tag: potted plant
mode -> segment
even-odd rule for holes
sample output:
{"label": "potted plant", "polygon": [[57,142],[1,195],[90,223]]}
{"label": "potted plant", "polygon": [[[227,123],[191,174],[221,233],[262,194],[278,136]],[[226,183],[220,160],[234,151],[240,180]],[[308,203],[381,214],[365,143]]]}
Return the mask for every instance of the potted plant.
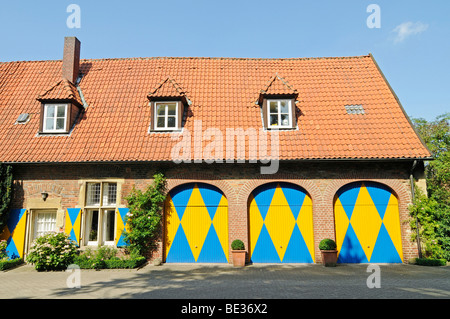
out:
{"label": "potted plant", "polygon": [[336,244],[334,240],[327,238],[321,241],[319,245],[319,248],[321,252],[323,265],[327,267],[335,267],[337,263],[337,255]]}
{"label": "potted plant", "polygon": [[246,254],[245,247],[244,243],[241,240],[237,239],[232,242],[231,246],[232,250],[233,266],[237,267],[241,267],[245,266],[246,258]]}

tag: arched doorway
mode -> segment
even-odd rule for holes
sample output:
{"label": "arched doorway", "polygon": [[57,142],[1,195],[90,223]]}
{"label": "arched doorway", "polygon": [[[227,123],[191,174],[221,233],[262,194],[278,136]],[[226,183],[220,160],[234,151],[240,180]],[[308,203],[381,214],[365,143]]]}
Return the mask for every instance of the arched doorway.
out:
{"label": "arched doorway", "polygon": [[228,202],[222,191],[216,187],[205,183],[187,183],[179,186],[170,191],[165,202],[165,241],[164,246],[165,258],[165,262],[169,263],[173,262],[186,263],[228,263]]}
{"label": "arched doorway", "polygon": [[366,181],[352,183],[345,185],[336,193],[334,207],[336,234],[336,240],[338,252],[338,262],[343,263],[401,263],[403,259],[398,203],[397,197],[389,187],[379,183]]}
{"label": "arched doorway", "polygon": [[254,190],[249,197],[249,216],[250,248],[249,246],[250,260],[254,263],[314,263],[314,243],[312,209],[312,202],[310,197],[303,188],[290,183],[276,182],[262,185]]}

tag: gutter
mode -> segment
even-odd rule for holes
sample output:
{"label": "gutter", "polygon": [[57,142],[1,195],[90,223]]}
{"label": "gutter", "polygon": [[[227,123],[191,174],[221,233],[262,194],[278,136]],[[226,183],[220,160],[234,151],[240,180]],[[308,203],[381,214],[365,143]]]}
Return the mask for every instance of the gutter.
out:
{"label": "gutter", "polygon": [[[415,199],[415,190],[414,175],[413,177],[414,171],[418,163],[417,160],[414,160],[410,171],[410,178],[411,196],[413,203]],[[417,216],[415,218],[416,227],[416,231],[418,250],[419,258],[422,258],[422,254],[420,236],[419,227],[420,225]]]}

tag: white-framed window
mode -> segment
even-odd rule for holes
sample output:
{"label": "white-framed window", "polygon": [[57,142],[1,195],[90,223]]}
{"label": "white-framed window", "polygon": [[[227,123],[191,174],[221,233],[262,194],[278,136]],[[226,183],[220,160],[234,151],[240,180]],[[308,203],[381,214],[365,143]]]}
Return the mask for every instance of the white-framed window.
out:
{"label": "white-framed window", "polygon": [[97,246],[106,245],[114,245],[115,240],[116,218],[117,183],[105,182],[88,182],[86,185],[86,200],[84,226],[84,244]]}
{"label": "white-framed window", "polygon": [[50,210],[37,210],[33,211],[34,215],[34,230],[33,239],[35,239],[51,232],[57,232],[56,223],[56,211]]}
{"label": "white-framed window", "polygon": [[278,100],[272,99],[267,101],[267,105],[268,105],[267,109],[268,127],[271,128],[292,128],[293,126],[292,113],[292,109],[291,100],[285,99],[287,100]]}
{"label": "white-framed window", "polygon": [[154,102],[154,130],[174,130],[178,128],[178,110],[179,106],[177,101],[173,101],[169,102]]}
{"label": "white-framed window", "polygon": [[44,107],[43,130],[43,132],[52,132],[56,133],[61,132],[66,132],[67,119],[68,113],[68,104],[45,104]]}

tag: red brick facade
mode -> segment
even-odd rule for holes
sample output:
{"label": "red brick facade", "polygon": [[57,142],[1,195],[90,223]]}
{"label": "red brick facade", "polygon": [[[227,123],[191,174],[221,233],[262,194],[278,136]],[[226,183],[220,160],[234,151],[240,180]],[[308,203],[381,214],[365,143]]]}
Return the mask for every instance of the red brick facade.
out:
{"label": "red brick facade", "polygon": [[[15,189],[13,203],[13,208],[23,208],[34,209],[30,205],[30,199],[40,200],[42,190],[49,194],[48,198],[60,200],[62,209],[80,206],[80,188],[82,183],[91,179],[99,180],[115,178],[123,180],[121,191],[121,205],[126,206],[126,202],[122,199],[134,188],[143,189],[151,183],[155,170],[162,170],[167,175],[167,192],[182,184],[192,182],[202,182],[216,186],[224,193],[228,200],[229,244],[236,238],[242,239],[248,248],[248,200],[251,193],[256,187],[269,182],[280,181],[292,183],[300,186],[308,192],[312,200],[316,262],[322,261],[318,245],[322,238],[335,238],[334,221],[334,206],[335,194],[342,186],[355,181],[375,181],[390,187],[398,198],[404,261],[417,256],[417,244],[411,241],[408,206],[411,202],[411,197],[409,176],[411,167],[411,162],[340,162],[334,161],[330,162],[290,162],[280,163],[279,173],[272,175],[260,175],[260,164],[158,164],[99,164],[15,165]],[[162,257],[164,244],[160,243],[158,251],[152,257]]]}

